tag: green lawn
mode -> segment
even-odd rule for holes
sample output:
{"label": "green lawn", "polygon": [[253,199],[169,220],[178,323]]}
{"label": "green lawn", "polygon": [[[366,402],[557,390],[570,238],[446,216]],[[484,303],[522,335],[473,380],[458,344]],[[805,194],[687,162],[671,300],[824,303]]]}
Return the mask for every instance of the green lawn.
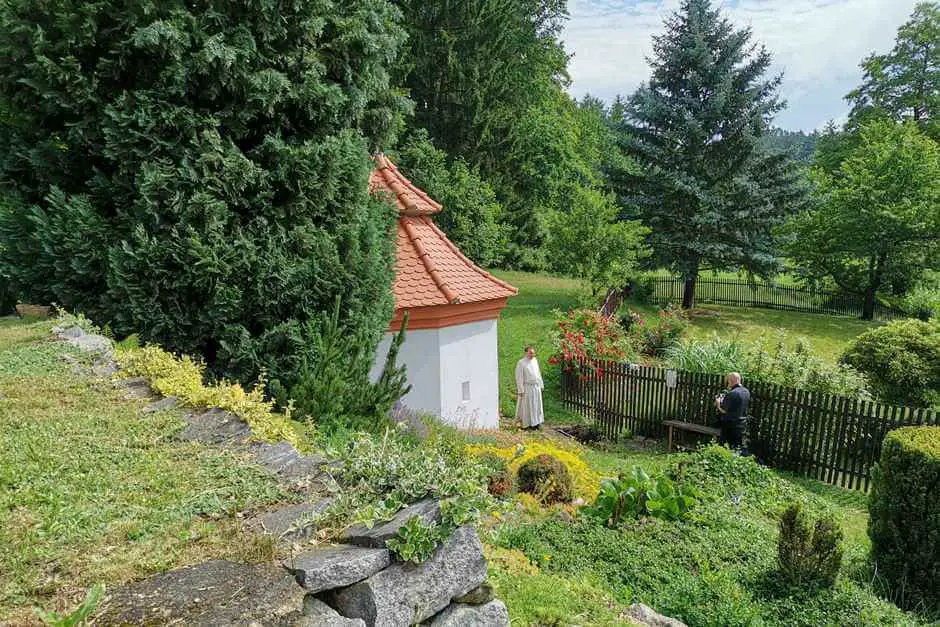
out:
{"label": "green lawn", "polygon": [[[501,411],[504,416],[514,416],[515,385],[513,381],[515,363],[519,359],[526,344],[532,344],[536,347],[546,384],[544,400],[547,421],[557,423],[569,423],[581,419],[561,406],[558,371],[545,363],[551,347],[554,330],[554,310],[577,307],[582,287],[577,280],[530,273],[495,271],[495,275],[518,288],[520,293],[510,300],[499,321],[499,354]],[[789,342],[795,343],[799,337],[805,337],[814,351],[823,358],[835,361],[852,338],[880,323],[817,314],[713,305],[705,305],[693,311],[690,336],[707,339],[713,332],[725,337],[738,337],[749,342],[765,337],[773,339],[781,331],[786,332]],[[647,317],[656,315],[657,307],[630,303],[630,307]]]}
{"label": "green lawn", "polygon": [[143,401],[124,401],[110,383],[75,373],[64,357],[81,358],[65,344],[50,340],[50,324],[1,319],[0,328],[0,482],[0,624],[36,623],[35,606],[61,611],[73,609],[92,583],[116,584],[175,567],[215,558],[255,560],[272,556],[270,543],[247,538],[240,530],[245,512],[288,498],[264,471],[226,452],[172,439],[184,423],[177,411],[142,414]]}

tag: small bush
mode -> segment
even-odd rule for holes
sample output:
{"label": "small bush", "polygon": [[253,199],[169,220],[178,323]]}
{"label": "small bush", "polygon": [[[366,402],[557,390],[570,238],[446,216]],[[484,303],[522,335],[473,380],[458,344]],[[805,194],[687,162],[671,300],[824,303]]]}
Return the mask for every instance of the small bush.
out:
{"label": "small bush", "polygon": [[831,518],[823,518],[812,524],[800,504],[792,504],[783,514],[780,521],[778,544],[778,565],[781,575],[791,583],[799,585],[820,585],[829,587],[833,585],[841,567],[843,552],[842,544],[843,534],[837,523]]}
{"label": "small bush", "polygon": [[573,483],[575,495],[589,501],[594,499],[598,492],[600,481],[600,476],[592,470],[582,458],[577,450],[564,448],[546,440],[528,441],[525,445],[502,447],[490,445],[476,444],[467,446],[467,452],[474,457],[493,455],[502,459],[506,462],[511,473],[515,476],[523,464],[536,457],[547,454],[563,463]]}
{"label": "small bush", "polygon": [[681,309],[668,305],[658,313],[656,324],[644,325],[637,325],[635,333],[640,342],[641,351],[645,354],[651,356],[660,356],[665,354],[667,350],[679,342],[689,325],[689,321]]}
{"label": "small bush", "polygon": [[601,376],[601,368],[595,364],[599,361],[614,361],[623,360],[633,353],[629,338],[615,319],[607,318],[590,309],[579,309],[564,313],[556,312],[557,320],[557,332],[553,340],[553,351],[548,360],[549,365],[559,365],[564,371],[577,373],[582,380]]}
{"label": "small bush", "polygon": [[571,501],[573,488],[571,478],[564,464],[550,455],[542,454],[523,463],[518,470],[518,485],[520,491],[538,496],[542,500],[547,503],[566,502]]}
{"label": "small bush", "polygon": [[255,436],[261,440],[271,442],[287,441],[303,451],[309,447],[299,428],[299,424],[291,420],[289,410],[283,414],[274,411],[274,402],[265,400],[263,376],[248,392],[240,384],[221,380],[208,385],[204,383],[205,365],[187,356],[178,357],[153,344],[142,348],[120,349],[116,352],[116,358],[122,367],[120,374],[127,377],[141,376],[149,380],[151,387],[164,396],[176,396],[185,404],[195,407],[218,407],[242,417],[251,427]]}
{"label": "small bush", "polygon": [[904,320],[892,322],[861,334],[851,342],[842,356],[841,361],[864,373],[868,378],[876,395],[887,402],[923,407],[940,404],[940,322],[926,322],[918,320]]}
{"label": "small bush", "polygon": [[491,453],[487,453],[477,457],[478,461],[486,467],[488,472],[487,478],[488,486],[488,490],[491,495],[499,497],[508,497],[512,492],[514,485],[513,475],[509,468],[508,462],[503,458]]}
{"label": "small bush", "polygon": [[869,501],[870,518],[868,532],[872,542],[872,555],[880,573],[885,577],[894,590],[905,593],[903,597],[896,599],[899,605],[910,608],[922,605],[933,611],[940,610],[940,527],[940,428],[934,426],[902,427],[888,434],[883,443],[880,461],[873,471],[873,487]]}

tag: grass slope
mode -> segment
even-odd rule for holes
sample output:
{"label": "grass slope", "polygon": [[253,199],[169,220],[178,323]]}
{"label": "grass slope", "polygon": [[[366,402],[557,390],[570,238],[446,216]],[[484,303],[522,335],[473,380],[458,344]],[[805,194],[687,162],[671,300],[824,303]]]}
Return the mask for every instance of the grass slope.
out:
{"label": "grass slope", "polygon": [[288,498],[262,470],[226,452],[172,439],[183,424],[179,412],[141,413],[145,401],[123,401],[109,383],[74,373],[64,355],[78,356],[67,345],[50,340],[49,323],[30,323],[2,318],[0,328],[0,482],[0,623],[36,622],[33,606],[60,611],[73,608],[83,597],[85,588],[95,583],[116,584],[172,568],[215,558],[250,560],[270,557],[271,546],[247,539],[240,531],[242,513]]}

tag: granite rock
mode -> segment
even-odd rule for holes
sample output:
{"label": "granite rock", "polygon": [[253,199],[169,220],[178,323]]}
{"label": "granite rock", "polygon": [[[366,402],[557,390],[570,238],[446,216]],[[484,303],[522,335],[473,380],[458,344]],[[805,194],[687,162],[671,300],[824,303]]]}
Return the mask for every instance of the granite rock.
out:
{"label": "granite rock", "polygon": [[274,565],[242,564],[217,560],[161,574],[114,590],[107,596],[95,624],[119,624],[150,625],[186,624],[211,626],[246,625],[265,625],[284,624],[285,618],[302,612],[304,593],[283,569]]}
{"label": "granite rock", "polygon": [[396,563],[367,579],[349,587],[333,591],[323,598],[343,616],[363,619],[369,627],[406,627],[427,620],[448,606],[453,598],[466,594],[484,582],[487,572],[487,566],[482,550],[482,545],[473,527],[468,526],[457,529],[449,539],[439,547],[428,560],[418,565]]}
{"label": "granite rock", "polygon": [[322,547],[294,556],[289,568],[294,574],[297,582],[307,593],[315,593],[351,585],[373,576],[389,566],[391,562],[390,552],[386,549],[357,547],[346,545]]}
{"label": "granite rock", "polygon": [[482,605],[451,604],[430,621],[430,627],[509,627],[510,623],[507,607],[500,600],[492,600]]}

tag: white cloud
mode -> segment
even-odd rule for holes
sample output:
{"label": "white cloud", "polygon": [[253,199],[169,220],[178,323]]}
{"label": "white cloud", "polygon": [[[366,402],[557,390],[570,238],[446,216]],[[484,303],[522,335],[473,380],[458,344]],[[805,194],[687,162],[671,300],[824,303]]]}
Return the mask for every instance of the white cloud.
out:
{"label": "white cloud", "polygon": [[[720,0],[725,12],[735,25],[751,27],[755,40],[766,45],[774,57],[773,71],[784,71],[784,83],[781,91],[790,106],[776,118],[781,127],[809,129],[821,127],[828,119],[844,117],[847,107],[842,97],[860,82],[859,62],[872,51],[885,52],[891,48],[897,29],[912,13],[916,0]],[[571,92],[577,97],[586,93],[609,99],[618,93],[629,94],[650,75],[646,59],[652,52],[651,36],[662,31],[663,19],[678,8],[679,0],[571,0],[569,7],[571,19],[563,36],[567,49],[574,54],[569,68],[573,81]]]}

